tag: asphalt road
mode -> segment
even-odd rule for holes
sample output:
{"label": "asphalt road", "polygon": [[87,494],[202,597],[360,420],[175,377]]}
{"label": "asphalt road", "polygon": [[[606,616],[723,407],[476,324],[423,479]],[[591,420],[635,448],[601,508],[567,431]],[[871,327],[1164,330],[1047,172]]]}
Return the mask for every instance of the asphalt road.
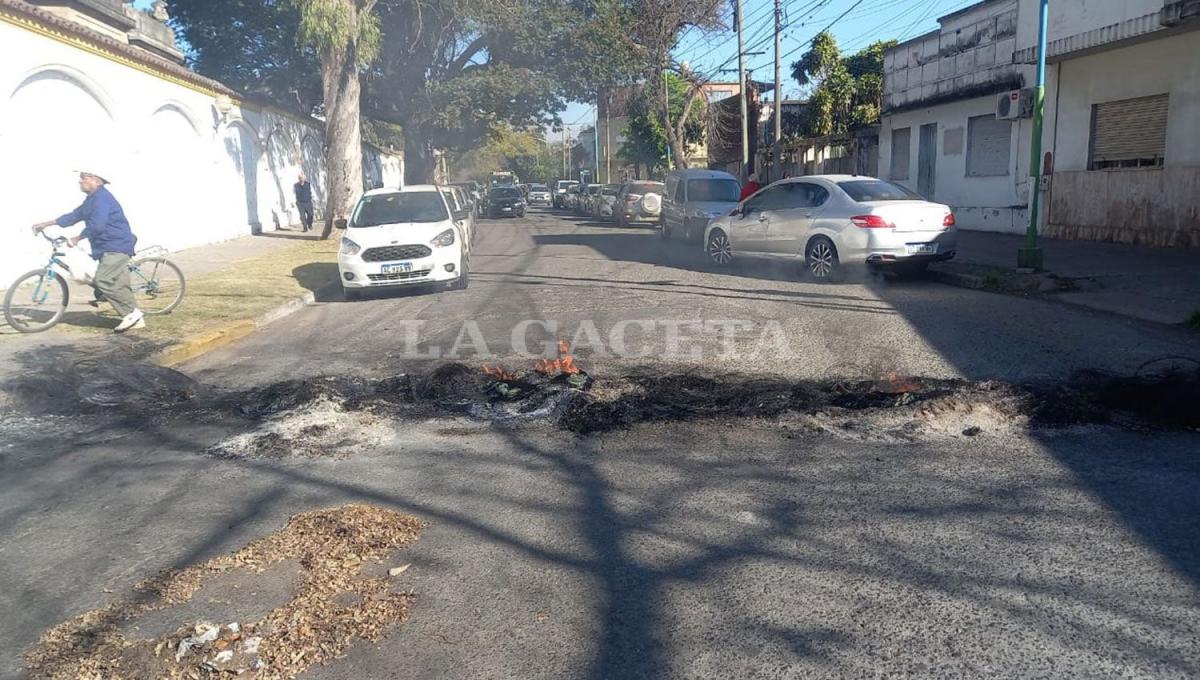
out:
{"label": "asphalt road", "polygon": [[[514,328],[527,339],[525,348],[542,353],[542,343],[560,337],[578,340],[577,356],[593,365],[649,363],[777,373],[795,377],[906,375],[1017,380],[1066,377],[1078,369],[1105,369],[1129,374],[1145,361],[1163,356],[1199,354],[1194,333],[1044,301],[959,289],[924,280],[892,281],[854,275],[846,284],[825,285],[799,280],[794,267],[748,261],[725,271],[708,264],[698,246],[663,240],[651,228],[625,229],[539,210],[522,219],[481,220],[471,260],[471,285],[467,291],[443,292],[423,290],[381,294],[360,302],[343,302],[339,293],[230,349],[211,354],[192,365],[198,376],[257,383],[282,375],[348,372],[389,374],[436,350],[464,361],[504,360],[516,367],[530,360],[514,357]],[[558,325],[549,333],[536,320]]]}
{"label": "asphalt road", "polygon": [[[343,458],[217,459],[203,451],[250,426],[234,418],[102,413],[75,417],[0,416],[0,645],[0,678],[20,676],[20,655],[49,627],[120,596],[155,572],[225,553],[280,527],[294,514],[353,501],[385,505],[427,520],[421,539],[397,559],[413,565],[399,580],[417,595],[410,619],[376,645],[357,643],[346,658],[308,672],[306,678],[1196,677],[1200,662],[1200,434],[1100,427],[1043,430],[954,410],[938,415],[939,427],[840,425],[814,428],[821,416],[655,423],[583,438],[545,425],[503,430],[462,418],[382,421],[389,434]],[[569,331],[590,320],[604,337],[622,320],[742,319],[762,326],[778,322],[795,357],[777,360],[755,331],[736,336],[728,353],[717,336],[693,340],[701,356],[606,357],[579,351],[583,364],[601,378],[629,364],[651,363],[661,369],[724,368],[802,376],[896,372],[978,378],[1062,377],[1079,367],[1129,371],[1153,356],[1194,352],[1185,334],[1058,305],[950,288],[923,281],[809,285],[776,268],[713,272],[693,250],[644,230],[623,230],[535,213],[530,219],[481,223],[469,291],[389,295],[353,304],[332,300],[297,314],[244,342],[184,368],[218,391],[310,374],[381,375],[413,368],[394,330],[410,320],[427,321],[422,348],[453,345],[464,321],[474,319],[496,360],[513,364],[511,328],[525,318],[558,321]],[[655,328],[634,341],[665,348],[670,330]],[[217,620],[245,594],[206,602]],[[986,425],[977,437],[959,434],[967,422]]]}

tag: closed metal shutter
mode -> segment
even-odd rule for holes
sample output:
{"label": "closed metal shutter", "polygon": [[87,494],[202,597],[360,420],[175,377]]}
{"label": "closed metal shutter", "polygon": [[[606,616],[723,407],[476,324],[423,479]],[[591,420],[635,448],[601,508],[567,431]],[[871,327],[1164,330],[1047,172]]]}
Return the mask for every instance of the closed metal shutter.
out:
{"label": "closed metal shutter", "polygon": [[909,175],[911,142],[911,128],[906,128],[892,130],[891,138],[890,179],[908,179]]}
{"label": "closed metal shutter", "polygon": [[1092,116],[1092,131],[1090,149],[1090,169],[1127,167],[1147,167],[1161,166],[1165,157],[1168,104],[1168,94],[1158,95],[1094,104]]}
{"label": "closed metal shutter", "polygon": [[1010,175],[1011,143],[1011,120],[997,119],[992,114],[968,118],[967,175],[972,177],[995,176]]}

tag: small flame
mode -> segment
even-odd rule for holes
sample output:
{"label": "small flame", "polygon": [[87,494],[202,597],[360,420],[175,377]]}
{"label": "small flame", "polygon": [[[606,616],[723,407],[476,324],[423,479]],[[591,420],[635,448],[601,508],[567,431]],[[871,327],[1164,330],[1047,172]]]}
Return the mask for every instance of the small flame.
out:
{"label": "small flame", "polygon": [[507,370],[501,366],[490,367],[486,364],[482,364],[482,369],[484,374],[497,380],[503,382],[509,382],[517,380],[517,373]]}
{"label": "small flame", "polygon": [[887,379],[880,382],[877,387],[878,391],[889,394],[902,394],[914,392],[922,389],[922,384],[914,378],[910,377],[903,377],[894,371],[889,373]]}
{"label": "small flame", "polygon": [[569,355],[570,347],[569,342],[565,339],[559,341],[558,346],[560,358],[554,360],[540,359],[535,362],[535,370],[540,373],[546,375],[550,375],[558,373],[570,375],[580,373],[581,369],[576,365],[573,356]]}

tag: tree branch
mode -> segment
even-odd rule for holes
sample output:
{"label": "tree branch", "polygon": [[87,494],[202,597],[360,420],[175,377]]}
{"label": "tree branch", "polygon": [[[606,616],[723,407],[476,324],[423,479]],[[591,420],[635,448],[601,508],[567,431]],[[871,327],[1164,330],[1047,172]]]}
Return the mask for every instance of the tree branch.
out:
{"label": "tree branch", "polygon": [[453,72],[463,70],[474,56],[482,50],[486,44],[485,36],[481,35],[475,38],[467,47],[446,69],[447,72]]}

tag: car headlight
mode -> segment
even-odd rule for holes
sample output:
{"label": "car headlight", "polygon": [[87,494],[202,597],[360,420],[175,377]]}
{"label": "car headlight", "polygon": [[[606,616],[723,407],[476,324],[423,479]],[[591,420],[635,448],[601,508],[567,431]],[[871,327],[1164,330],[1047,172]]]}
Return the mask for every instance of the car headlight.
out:
{"label": "car headlight", "polygon": [[453,229],[447,229],[430,241],[430,244],[436,247],[445,247],[453,245],[455,242],[455,235]]}
{"label": "car headlight", "polygon": [[341,249],[342,253],[349,256],[353,256],[359,254],[362,250],[361,246],[360,246],[349,238],[343,237],[341,240]]}

